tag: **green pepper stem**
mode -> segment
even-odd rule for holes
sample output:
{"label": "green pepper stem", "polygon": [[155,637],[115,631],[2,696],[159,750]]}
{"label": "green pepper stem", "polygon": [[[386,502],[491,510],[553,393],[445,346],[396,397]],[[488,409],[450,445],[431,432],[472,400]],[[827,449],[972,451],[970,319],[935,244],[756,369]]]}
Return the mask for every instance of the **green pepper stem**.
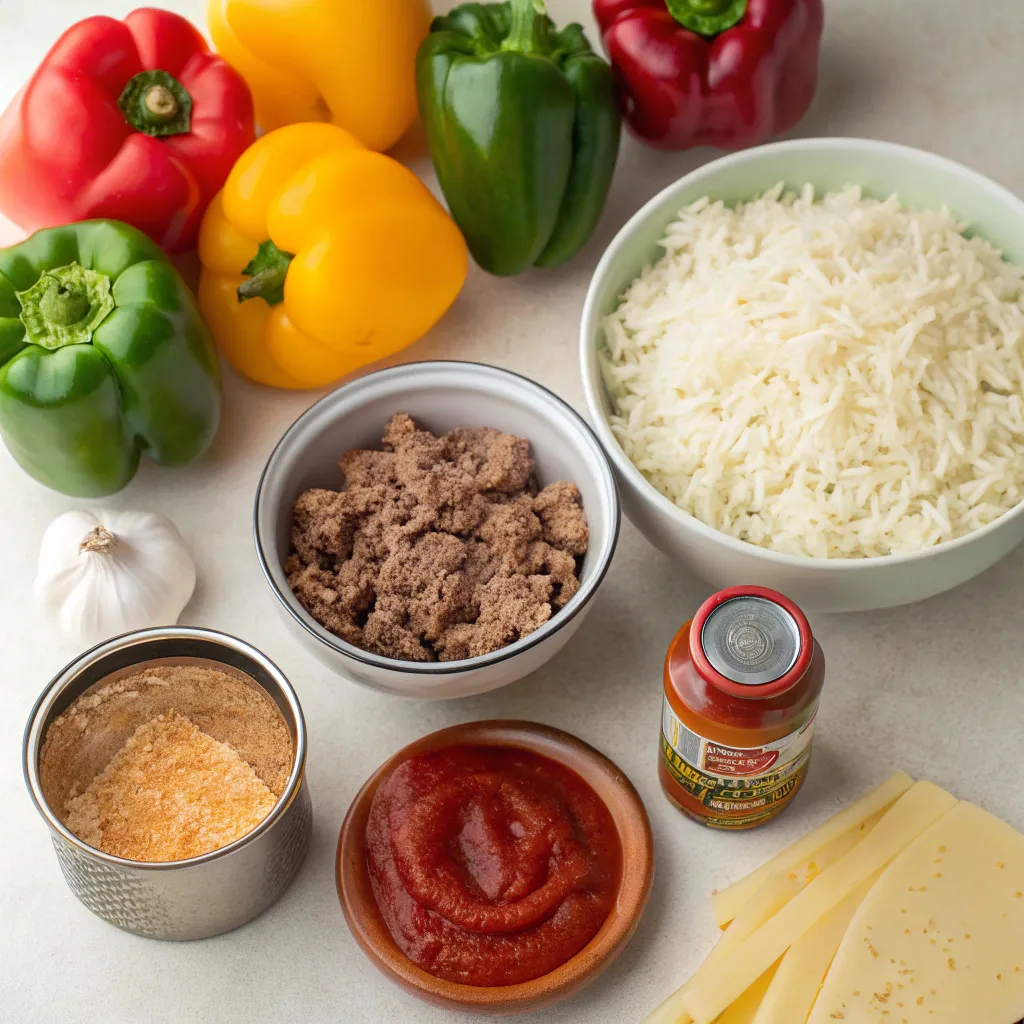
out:
{"label": "green pepper stem", "polygon": [[272,307],[284,300],[284,285],[289,267],[294,255],[281,249],[269,238],[259,245],[258,253],[243,270],[242,274],[251,278],[237,287],[237,295],[239,303],[254,298],[262,298]]}
{"label": "green pepper stem", "polygon": [[544,52],[547,48],[548,22],[546,8],[543,0],[511,0],[511,25],[509,33],[502,45],[502,50],[524,53]]}
{"label": "green pepper stem", "polygon": [[710,38],[732,27],[742,20],[746,12],[748,0],[666,0],[666,5],[673,18],[683,26],[700,35]]}
{"label": "green pepper stem", "polygon": [[181,83],[169,73],[158,70],[142,71],[127,82],[119,98],[118,104],[127,121],[138,131],[156,137],[187,133],[190,129],[192,102],[191,96]]}
{"label": "green pepper stem", "polygon": [[29,289],[16,293],[21,306],[20,318],[24,326],[27,341],[53,351],[69,344],[90,344],[94,331],[115,308],[110,279],[107,275],[83,267],[74,262],[64,266],[45,271]]}
{"label": "green pepper stem", "polygon": [[58,283],[44,291],[39,301],[39,310],[44,319],[55,326],[66,327],[80,322],[90,310],[90,299],[83,292]]}

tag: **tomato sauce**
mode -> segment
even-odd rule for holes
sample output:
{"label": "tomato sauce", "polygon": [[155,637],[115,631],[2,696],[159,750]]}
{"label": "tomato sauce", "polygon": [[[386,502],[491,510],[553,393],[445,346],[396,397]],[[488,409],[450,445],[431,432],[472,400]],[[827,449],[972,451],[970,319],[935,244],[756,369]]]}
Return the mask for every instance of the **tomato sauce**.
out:
{"label": "tomato sauce", "polygon": [[620,876],[623,852],[608,808],[578,774],[550,759],[517,748],[461,746],[411,758],[398,766],[376,792],[367,824],[367,860],[374,895],[394,941],[410,960],[437,978],[475,986],[511,985],[541,977],[568,961],[593,938],[612,909]]}
{"label": "tomato sauce", "polygon": [[660,741],[659,778],[666,797],[688,816],[714,829],[743,830],[768,822],[789,805],[805,779],[809,765],[816,712],[825,677],[825,658],[803,613],[783,595],[759,586],[732,587],[709,598],[691,621],[683,625],[669,646],[664,666],[664,699]]}

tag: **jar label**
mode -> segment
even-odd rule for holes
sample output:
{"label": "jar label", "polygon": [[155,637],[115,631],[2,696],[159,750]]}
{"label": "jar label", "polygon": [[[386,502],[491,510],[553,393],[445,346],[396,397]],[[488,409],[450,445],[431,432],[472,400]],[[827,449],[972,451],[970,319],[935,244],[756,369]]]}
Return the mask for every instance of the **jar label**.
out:
{"label": "jar label", "polygon": [[662,755],[664,766],[673,780],[703,808],[699,814],[706,824],[720,828],[747,828],[771,816],[776,804],[790,796],[799,784],[810,756],[817,706],[813,707],[808,718],[798,730],[763,746],[748,748],[737,748],[721,744],[695,732],[680,720],[666,699],[663,705],[662,730]]}

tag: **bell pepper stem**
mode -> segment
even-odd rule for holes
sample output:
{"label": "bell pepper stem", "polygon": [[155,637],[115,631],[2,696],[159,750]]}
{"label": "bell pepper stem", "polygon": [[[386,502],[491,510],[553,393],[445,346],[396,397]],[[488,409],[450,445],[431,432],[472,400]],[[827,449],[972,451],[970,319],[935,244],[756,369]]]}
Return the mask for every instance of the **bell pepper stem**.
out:
{"label": "bell pepper stem", "polygon": [[118,105],[128,122],[138,131],[156,137],[184,134],[190,131],[192,103],[191,96],[181,83],[169,73],[159,70],[147,70],[133,76],[125,86],[118,100]]}
{"label": "bell pepper stem", "polygon": [[511,25],[509,33],[502,45],[502,50],[526,53],[545,52],[547,48],[545,44],[548,32],[548,22],[546,8],[543,0],[511,0]]}
{"label": "bell pepper stem", "polygon": [[179,105],[172,92],[163,85],[157,84],[150,87],[145,94],[144,103],[147,110],[156,118],[162,120],[168,120],[174,117],[179,111]]}
{"label": "bell pepper stem", "polygon": [[684,27],[700,35],[710,38],[732,27],[742,20],[746,12],[748,0],[665,0],[667,8],[674,19]]}
{"label": "bell pepper stem", "polygon": [[273,306],[284,300],[284,286],[289,266],[295,255],[280,249],[272,240],[268,239],[259,245],[258,253],[243,270],[242,274],[251,278],[237,287],[238,302],[242,302],[254,298],[262,298],[269,305]]}
{"label": "bell pepper stem", "polygon": [[90,344],[94,331],[115,307],[109,276],[73,263],[44,272],[29,289],[16,293],[21,306],[20,318],[25,328],[26,340],[48,350],[54,350],[70,344]]}

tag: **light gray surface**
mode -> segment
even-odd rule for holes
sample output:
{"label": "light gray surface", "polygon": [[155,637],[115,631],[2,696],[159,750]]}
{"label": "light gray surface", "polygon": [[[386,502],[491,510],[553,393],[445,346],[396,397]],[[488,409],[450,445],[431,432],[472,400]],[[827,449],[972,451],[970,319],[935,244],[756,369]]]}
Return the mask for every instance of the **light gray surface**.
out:
{"label": "light gray surface", "polygon": [[[264,459],[284,429],[316,396],[265,391],[228,376],[225,424],[208,458],[192,469],[170,473],[147,466],[113,505],[160,510],[176,521],[196,557],[201,582],[183,620],[235,633],[263,648],[288,674],[302,699],[310,734],[309,771],[314,803],[314,848],[295,885],[262,919],[233,934],[196,944],[161,944],[120,933],[89,914],[65,888],[44,826],[22,786],[19,764],[21,731],[32,703],[47,679],[77,652],[57,647],[31,603],[31,584],[38,541],[51,517],[78,504],[31,483],[0,451],[0,515],[4,539],[0,591],[0,810],[0,1019],[18,1024],[127,1024],[131,1021],[270,1024],[313,1021],[430,1024],[462,1019],[415,1002],[377,976],[347,933],[333,889],[334,849],[343,813],[367,774],[399,746],[442,725],[494,716],[533,718],[574,731],[617,761],[638,786],[652,815],[659,864],[651,906],[632,944],[603,978],[570,1003],[530,1018],[538,1024],[618,1024],[637,1020],[694,969],[716,935],[707,893],[740,875],[897,767],[929,777],[1024,827],[1024,791],[1018,757],[1024,713],[1024,622],[1019,599],[1024,550],[951,594],[905,610],[825,618],[807,609],[829,663],[811,781],[780,822],[750,835],[720,836],[683,821],[660,796],[655,771],[663,649],[709,589],[668,564],[626,525],[610,578],[574,643],[538,674],[503,691],[453,704],[415,704],[375,694],[334,677],[293,643],[280,622],[258,571],[250,536],[251,499]],[[821,88],[800,134],[863,135],[911,143],[961,160],[1024,193],[1024,143],[1019,106],[1024,28],[1022,0],[994,0],[972,5],[943,0],[830,0]],[[591,270],[614,231],[656,190],[713,154],[662,155],[626,142],[606,217],[588,251],[568,269],[504,281],[474,271],[451,315],[409,356],[475,358],[527,373],[582,407],[575,354],[577,320]],[[0,101],[9,97],[60,28],[93,8],[123,15],[132,4],[77,0],[0,0]],[[555,17],[591,21],[586,0],[550,0]],[[200,0],[188,0],[181,8],[199,17]]]}

